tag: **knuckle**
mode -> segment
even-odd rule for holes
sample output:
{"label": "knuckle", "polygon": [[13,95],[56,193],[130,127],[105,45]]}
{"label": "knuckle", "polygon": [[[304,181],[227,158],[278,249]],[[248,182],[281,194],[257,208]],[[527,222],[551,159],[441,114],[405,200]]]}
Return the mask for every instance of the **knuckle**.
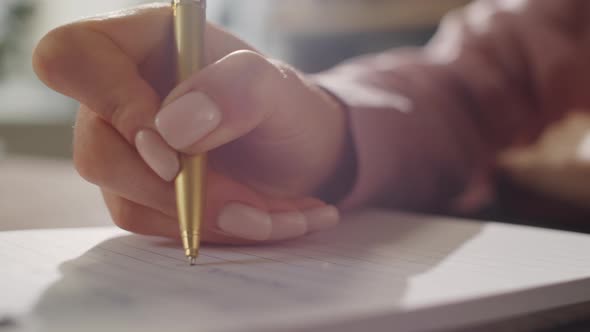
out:
{"label": "knuckle", "polygon": [[254,51],[248,50],[240,50],[231,54],[227,57],[227,61],[231,64],[242,67],[246,66],[264,66],[269,64],[269,63],[264,56]]}
{"label": "knuckle", "polygon": [[276,98],[270,99],[280,99],[280,95],[287,90],[285,87],[292,83],[294,79],[298,79],[298,75],[294,69],[273,60],[271,60],[253,51],[240,51],[233,54],[233,57],[229,61],[232,68],[228,68],[236,73],[243,73],[242,77],[247,77],[245,89],[245,92],[255,105],[268,104],[269,97],[269,93],[275,94]]}
{"label": "knuckle", "polygon": [[286,74],[281,67],[278,66],[272,61],[260,54],[252,51],[245,50],[236,52],[228,59],[231,65],[236,67],[234,72],[239,72],[256,73],[256,75],[247,75],[255,79],[260,82],[265,82],[269,81],[276,82],[281,79],[286,78]]}

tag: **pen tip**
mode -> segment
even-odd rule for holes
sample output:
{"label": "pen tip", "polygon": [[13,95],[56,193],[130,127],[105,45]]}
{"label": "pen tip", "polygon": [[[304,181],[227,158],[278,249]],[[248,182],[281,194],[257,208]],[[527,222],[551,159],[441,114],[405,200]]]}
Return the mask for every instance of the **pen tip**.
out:
{"label": "pen tip", "polygon": [[188,259],[190,266],[194,266],[196,265],[197,257],[193,256],[189,256]]}

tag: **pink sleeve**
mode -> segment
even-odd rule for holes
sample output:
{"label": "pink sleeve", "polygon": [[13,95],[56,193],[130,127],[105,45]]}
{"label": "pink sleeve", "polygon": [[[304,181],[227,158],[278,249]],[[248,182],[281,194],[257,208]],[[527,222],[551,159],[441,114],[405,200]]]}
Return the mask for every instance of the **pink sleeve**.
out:
{"label": "pink sleeve", "polygon": [[492,176],[497,153],[508,146],[529,143],[538,136],[544,127],[572,109],[588,108],[590,102],[590,0],[483,0],[448,16],[436,36],[425,48],[396,50],[352,60],[315,77],[320,84],[342,101],[349,111],[351,132],[356,153],[357,173],[353,189],[341,205],[345,208],[374,205],[424,210],[474,210],[493,198]]}

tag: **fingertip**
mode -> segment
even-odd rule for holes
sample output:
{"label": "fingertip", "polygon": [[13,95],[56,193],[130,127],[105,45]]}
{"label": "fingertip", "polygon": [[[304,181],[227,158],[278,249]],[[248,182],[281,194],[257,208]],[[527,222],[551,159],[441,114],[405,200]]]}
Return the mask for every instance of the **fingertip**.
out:
{"label": "fingertip", "polygon": [[306,217],[309,229],[309,232],[314,232],[323,231],[334,227],[340,223],[340,211],[336,207],[332,206],[324,206],[317,208],[303,211],[304,216]]}
{"label": "fingertip", "polygon": [[135,142],[136,147],[141,157],[146,163],[159,177],[168,182],[174,181],[180,170],[180,161],[177,152],[170,148],[159,135],[151,130],[142,130],[136,135]]}
{"label": "fingertip", "polygon": [[194,146],[213,131],[221,124],[223,116],[221,110],[214,101],[206,95],[200,92],[189,92],[163,108],[156,117],[155,124],[159,132],[169,145],[180,151],[187,152],[188,148]]}
{"label": "fingertip", "polygon": [[[263,56],[255,52],[247,50],[238,50],[228,55],[193,75],[177,87],[165,98],[162,108],[156,118],[156,126],[169,145],[187,154],[196,154],[212,150],[241,138],[257,129],[262,130],[262,125],[276,110],[281,98],[288,89],[284,82],[285,74],[283,70]],[[274,131],[280,130],[273,126]]]}
{"label": "fingertip", "polygon": [[272,226],[272,230],[269,239],[271,241],[279,241],[297,238],[305,235],[308,231],[309,226],[306,218],[300,211],[293,211],[291,212],[275,213],[271,214]]}
{"label": "fingertip", "polygon": [[271,238],[272,230],[272,220],[270,215],[265,211],[240,203],[230,203],[223,208],[220,213],[217,220],[217,225],[225,234],[245,240],[258,241],[265,241]]}
{"label": "fingertip", "polygon": [[268,213],[259,209],[239,203],[232,203],[222,209],[217,220],[217,226],[218,230],[210,230],[210,233],[215,233],[218,242],[233,244],[257,244],[295,239],[303,236],[308,233],[309,228],[307,219],[302,212],[297,211],[274,213]]}

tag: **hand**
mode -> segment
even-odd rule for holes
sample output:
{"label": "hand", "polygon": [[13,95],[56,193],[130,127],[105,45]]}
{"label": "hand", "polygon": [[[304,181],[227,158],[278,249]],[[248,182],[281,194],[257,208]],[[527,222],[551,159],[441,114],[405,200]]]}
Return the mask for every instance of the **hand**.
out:
{"label": "hand", "polygon": [[328,185],[340,167],[346,151],[347,124],[343,110],[334,100],[290,67],[271,61],[255,52],[250,46],[217,27],[209,25],[206,32],[208,67],[174,89],[173,43],[170,6],[150,5],[128,11],[82,21],[58,28],[45,36],[35,51],[34,67],[39,77],[50,87],[79,101],[81,105],[75,126],[74,159],[78,171],[84,178],[100,187],[112,216],[118,226],[136,233],[172,237],[179,237],[173,181],[179,170],[178,152],[193,154],[210,151],[210,170],[207,176],[208,196],[203,237],[204,241],[231,244],[284,240],[334,226],[339,220],[337,209],[312,197],[316,191]]}

